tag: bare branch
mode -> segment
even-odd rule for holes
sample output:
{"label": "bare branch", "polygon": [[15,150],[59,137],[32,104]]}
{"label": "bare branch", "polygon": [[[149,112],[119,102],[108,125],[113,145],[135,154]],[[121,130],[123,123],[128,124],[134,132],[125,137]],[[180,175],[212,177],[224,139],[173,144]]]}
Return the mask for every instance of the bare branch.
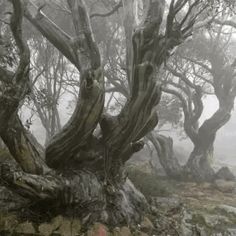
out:
{"label": "bare branch", "polygon": [[39,7],[38,7],[31,2],[33,1],[28,1],[26,7],[24,14],[27,19],[41,32],[43,36],[44,36],[69,60],[79,69],[80,69],[80,67],[79,62],[74,50],[73,51],[72,42],[73,44],[72,38],[61,29],[53,22],[41,11],[40,12]]}
{"label": "bare branch", "polygon": [[[86,6],[83,0],[67,0],[69,8],[70,8],[73,22],[76,35],[76,41],[73,46],[75,47],[76,52],[79,59],[81,69],[84,71],[91,68],[95,70],[101,65],[99,50],[95,42],[95,40],[92,31],[89,18],[87,12]],[[80,50],[80,52],[77,51]]]}
{"label": "bare branch", "polygon": [[90,16],[91,19],[95,17],[107,17],[112,15],[119,10],[120,6],[121,8],[123,4],[122,5],[122,0],[120,0],[119,3],[114,6],[113,9],[106,13],[92,13]]}
{"label": "bare branch", "polygon": [[169,71],[175,76],[179,78],[189,86],[192,88],[194,88],[197,86],[189,80],[184,74],[179,72],[175,70],[171,67],[167,65],[166,66],[167,70]]}
{"label": "bare branch", "polygon": [[185,99],[182,95],[182,94],[175,90],[169,88],[163,87],[163,92],[171,94],[177,97],[180,101],[181,102],[184,114],[184,125],[185,131],[192,141],[194,143],[196,143],[198,138],[197,133],[197,132],[193,126],[192,120],[191,119],[192,117],[189,111],[188,104]]}

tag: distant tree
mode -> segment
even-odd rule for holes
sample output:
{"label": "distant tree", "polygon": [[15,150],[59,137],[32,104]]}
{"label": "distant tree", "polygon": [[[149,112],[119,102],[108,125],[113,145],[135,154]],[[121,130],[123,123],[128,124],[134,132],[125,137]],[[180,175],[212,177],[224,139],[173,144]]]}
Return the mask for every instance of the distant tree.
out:
{"label": "distant tree", "polygon": [[[158,143],[155,144],[156,148],[159,148],[159,152],[165,152],[162,155],[164,166],[170,176],[174,176],[178,175],[186,178],[186,175],[191,178],[204,181],[214,179],[215,175],[214,171],[211,165],[213,158],[214,143],[217,131],[229,121],[234,104],[236,94],[235,59],[230,51],[232,51],[231,43],[233,39],[231,29],[224,30],[223,26],[214,25],[210,30],[203,30],[198,34],[196,34],[193,40],[187,43],[179,50],[172,62],[167,67],[168,71],[174,76],[169,76],[163,81],[166,85],[162,88],[164,92],[174,95],[181,103],[184,115],[184,128],[185,132],[195,146],[186,165],[182,168],[180,168],[174,157],[170,146],[173,145],[167,138],[165,143],[163,137],[157,137]],[[199,120],[203,112],[203,96],[209,94],[214,94],[219,102],[219,106],[217,110],[211,117],[207,119],[199,126]],[[154,137],[151,138],[155,143]]]}

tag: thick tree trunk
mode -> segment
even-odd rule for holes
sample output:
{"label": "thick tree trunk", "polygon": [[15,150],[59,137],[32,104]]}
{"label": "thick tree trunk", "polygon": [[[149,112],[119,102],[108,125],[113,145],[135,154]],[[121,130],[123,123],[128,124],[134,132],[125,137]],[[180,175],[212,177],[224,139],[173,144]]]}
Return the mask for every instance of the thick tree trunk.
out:
{"label": "thick tree trunk", "polygon": [[[150,2],[146,18],[142,26],[133,33],[132,40],[133,56],[131,62],[130,82],[132,86],[129,99],[119,115],[111,116],[103,114],[105,92],[103,71],[100,54],[95,42],[84,0],[67,0],[75,30],[76,40],[74,40],[64,32],[42,13],[40,9],[29,1],[23,4],[18,0],[11,0],[13,8],[11,27],[20,55],[20,60],[17,72],[13,75],[5,71],[2,77],[6,76],[12,81],[11,90],[7,90],[0,94],[0,122],[7,125],[0,127],[0,135],[21,168],[16,169],[8,165],[1,165],[1,174],[4,184],[20,195],[34,202],[47,203],[47,208],[51,205],[51,212],[55,209],[67,209],[79,214],[87,214],[93,222],[97,220],[111,224],[117,224],[135,222],[139,221],[144,211],[148,210],[145,199],[125,176],[123,170],[124,163],[130,158],[133,153],[139,151],[143,146],[141,139],[156,126],[158,120],[156,112],[156,107],[160,101],[161,89],[157,81],[156,73],[160,72],[164,62],[170,55],[173,48],[181,43],[189,34],[194,22],[186,23],[192,8],[191,6],[182,21],[183,28],[176,29],[174,19],[180,8],[179,4],[172,1],[169,11],[165,35],[162,34],[161,26],[165,5],[165,1],[154,0]],[[21,25],[23,13],[32,24],[56,47],[69,59],[80,72],[80,90],[79,99],[74,113],[61,132],[54,136],[46,148],[45,155],[46,165],[39,151],[26,132],[16,114],[20,103],[28,93],[30,59],[27,44],[23,41]],[[95,136],[94,131],[99,123],[102,130],[100,136]],[[10,105],[8,110],[4,109],[5,104]],[[178,31],[180,36],[176,36],[176,31]]]}
{"label": "thick tree trunk", "polygon": [[185,171],[188,179],[190,179],[198,181],[210,181],[214,180],[214,177],[215,173],[212,167],[211,167],[213,159],[213,144],[208,147],[202,147],[202,145],[197,145],[192,152],[185,167]]}
{"label": "thick tree trunk", "polygon": [[223,109],[222,106],[214,113],[212,117],[205,121],[199,129],[196,140],[194,143],[194,149],[191,154],[189,159],[185,167],[186,172],[187,171],[188,175],[192,176],[193,179],[201,181],[213,181],[215,173],[211,166],[212,160],[213,162],[214,143],[217,131],[226,124],[229,120],[231,115],[232,105],[232,101],[229,106],[224,105]]}
{"label": "thick tree trunk", "polygon": [[[87,171],[73,171],[69,170],[59,175],[53,171],[43,176],[28,174],[7,164],[2,164],[0,169],[1,177],[7,187],[17,193],[21,196],[32,201],[31,210],[46,212],[46,208],[50,205],[50,211],[52,215],[58,212],[65,214],[69,214],[71,211],[79,217],[83,218],[87,217],[87,222],[85,223],[98,221],[112,225],[136,223],[140,221],[143,214],[148,210],[147,203],[144,196],[134,187],[130,180],[126,178],[115,185],[102,181],[98,176],[91,172]],[[45,208],[44,210],[45,203],[47,203]]]}

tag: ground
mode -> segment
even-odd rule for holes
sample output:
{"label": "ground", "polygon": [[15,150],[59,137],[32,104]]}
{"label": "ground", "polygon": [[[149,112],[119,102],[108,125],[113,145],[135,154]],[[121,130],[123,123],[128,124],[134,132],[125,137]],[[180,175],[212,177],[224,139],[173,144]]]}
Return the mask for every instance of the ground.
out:
{"label": "ground", "polygon": [[[138,184],[141,190],[145,193],[147,197],[150,196],[149,189],[154,189],[155,196],[152,196],[150,200],[153,210],[154,216],[149,216],[152,221],[157,223],[155,228],[159,229],[156,235],[181,235],[185,236],[198,235],[202,236],[227,235],[236,235],[236,182],[221,180],[217,180],[212,183],[205,183],[183,182],[168,179],[165,177],[159,177],[155,175],[146,173],[142,177],[142,184]],[[143,175],[133,170],[131,174],[134,178],[133,180],[137,179],[137,175]],[[158,186],[159,192],[151,186]],[[159,217],[155,217],[155,211],[157,216],[159,212]],[[163,221],[167,221],[167,223],[162,225]],[[172,228],[176,227],[171,231],[168,227]],[[161,232],[161,227],[163,227],[163,232]],[[160,212],[164,213],[160,216]],[[147,182],[151,184],[148,186]]]}
{"label": "ground", "polygon": [[[17,235],[25,236],[27,235],[50,236],[48,235],[61,236],[79,235],[90,236],[148,236],[146,235],[171,236],[221,236],[236,235],[236,182],[222,180],[218,180],[213,183],[204,183],[182,182],[171,180],[165,177],[161,177],[155,174],[151,174],[136,168],[128,168],[128,176],[144,194],[150,203],[150,214],[144,216],[143,221],[138,225],[120,225],[114,228],[98,223],[91,225],[86,225],[86,217],[82,219],[60,215],[42,218],[38,222],[29,217],[20,217],[13,212],[7,212],[3,210],[0,215],[0,236]],[[12,198],[13,194],[2,187],[0,189],[0,209],[4,209],[6,205],[7,199]],[[15,201],[20,203],[20,199],[16,198]]]}

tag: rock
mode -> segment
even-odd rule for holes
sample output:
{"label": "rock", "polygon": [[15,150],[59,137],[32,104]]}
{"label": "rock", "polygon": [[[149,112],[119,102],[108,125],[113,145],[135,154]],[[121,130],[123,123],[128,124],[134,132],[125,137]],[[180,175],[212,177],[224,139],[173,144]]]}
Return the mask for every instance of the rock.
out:
{"label": "rock", "polygon": [[145,216],[142,222],[141,221],[140,227],[141,231],[145,232],[146,233],[151,233],[153,231],[154,227],[152,222],[146,217]]}
{"label": "rock", "polygon": [[156,207],[152,205],[151,205],[150,209],[152,214],[158,214],[159,211],[158,211],[157,207]]}
{"label": "rock", "polygon": [[88,231],[86,235],[87,236],[108,236],[108,229],[106,228],[107,227],[99,223],[95,223],[93,227],[89,230]]}
{"label": "rock", "polygon": [[219,169],[215,176],[216,176],[217,179],[221,179],[231,181],[235,180],[235,177],[231,171],[228,167],[223,167]]}
{"label": "rock", "polygon": [[63,221],[63,216],[59,215],[57,216],[51,220],[51,223],[55,229],[59,228],[60,224],[61,225]]}
{"label": "rock", "polygon": [[152,200],[152,205],[154,206],[158,209],[165,210],[163,211],[168,211],[170,209],[179,207],[181,204],[182,206],[182,204],[178,198],[166,197],[154,197]]}
{"label": "rock", "polygon": [[201,184],[201,187],[204,189],[210,189],[212,186],[212,184],[207,182],[205,182]]}
{"label": "rock", "polygon": [[120,233],[121,233],[120,236],[131,236],[132,235],[129,228],[127,227],[122,227]]}
{"label": "rock", "polygon": [[80,232],[81,228],[81,222],[77,219],[73,219],[72,222],[71,226],[71,230],[73,235],[80,235],[78,233]]}
{"label": "rock", "polygon": [[51,235],[54,230],[56,230],[56,229],[52,224],[44,223],[40,225],[39,225],[38,229],[39,233],[45,236],[47,236]]}
{"label": "rock", "polygon": [[205,195],[202,191],[198,191],[194,193],[197,198],[199,198],[205,196]]}
{"label": "rock", "polygon": [[39,225],[38,229],[39,233],[41,233],[43,235],[48,236],[50,235],[57,230],[56,235],[60,235],[59,229],[62,224],[63,224],[64,218],[60,215],[56,216],[56,217],[52,219],[50,223],[44,223],[40,225]]}
{"label": "rock", "polygon": [[117,227],[113,230],[113,232],[112,236],[132,236],[132,235],[129,228],[124,226],[124,227],[121,228]]}
{"label": "rock", "polygon": [[27,234],[31,235],[36,233],[35,230],[35,229],[32,223],[30,222],[25,222],[20,224],[15,228],[14,232],[22,235],[27,235]]}
{"label": "rock", "polygon": [[115,227],[113,230],[113,232],[112,236],[120,236],[121,232],[120,233],[120,228],[119,227]]}
{"label": "rock", "polygon": [[215,181],[215,185],[218,190],[222,192],[229,193],[231,193],[235,191],[236,189],[236,182],[223,180],[224,179],[219,179]]}
{"label": "rock", "polygon": [[71,223],[71,221],[65,218],[64,218],[62,223],[59,228],[58,231],[59,232],[61,236],[67,236],[69,235],[74,236],[74,234],[72,234]]}
{"label": "rock", "polygon": [[137,230],[137,231],[134,232],[133,236],[147,236],[149,235],[145,233]]}
{"label": "rock", "polygon": [[228,229],[229,236],[230,235],[236,235],[236,228],[231,228],[233,229]]}
{"label": "rock", "polygon": [[73,236],[80,235],[81,224],[79,220],[77,219],[73,219],[63,218],[62,216],[58,216],[53,219],[52,219],[51,223],[44,223],[40,225],[38,229],[41,234],[47,236],[51,235],[53,233],[57,235],[63,236],[67,236],[68,235]]}
{"label": "rock", "polygon": [[18,221],[16,216],[14,215],[0,215],[0,231],[3,230],[12,232],[14,228],[18,225]]}
{"label": "rock", "polygon": [[236,208],[231,206],[222,204],[222,205],[217,206],[215,209],[217,210],[221,210],[222,212],[222,210],[227,214],[234,214],[236,217]]}

